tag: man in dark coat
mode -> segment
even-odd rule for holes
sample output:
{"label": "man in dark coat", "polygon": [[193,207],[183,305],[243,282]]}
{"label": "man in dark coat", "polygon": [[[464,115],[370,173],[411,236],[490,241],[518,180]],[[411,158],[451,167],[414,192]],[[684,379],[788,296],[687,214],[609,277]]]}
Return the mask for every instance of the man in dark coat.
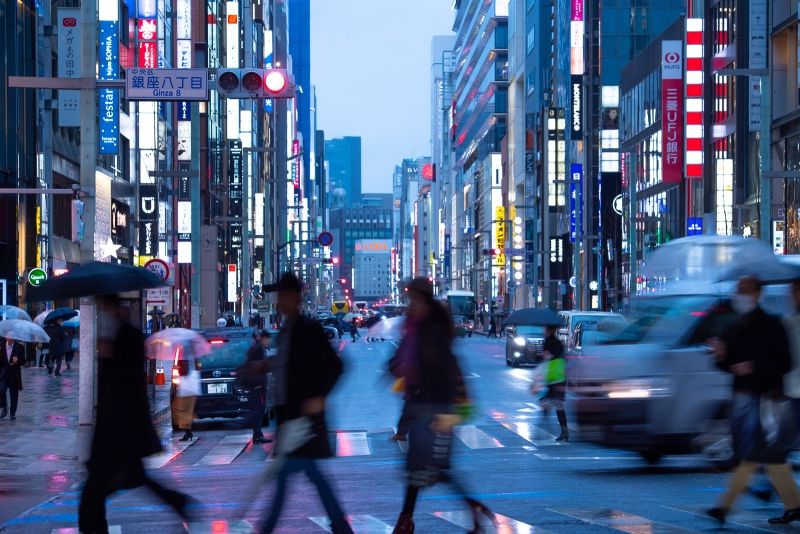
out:
{"label": "man in dark coat", "polygon": [[96,421],[89,462],[87,462],[88,476],[82,491],[79,509],[79,529],[82,534],[108,533],[105,504],[105,499],[116,491],[145,485],[173,508],[183,519],[188,521],[188,507],[195,501],[188,496],[163,486],[145,474],[142,458],[162,451],[159,439],[151,420],[144,373],[145,350],[143,333],[126,322],[123,317],[119,299],[115,296],[98,297],[98,384]]}
{"label": "man in dark coat", "polygon": [[315,485],[331,523],[332,533],[337,534],[353,534],[351,529],[329,483],[319,469],[316,460],[332,456],[325,418],[325,398],[330,393],[342,371],[342,362],[329,343],[322,327],[316,320],[300,314],[303,286],[295,275],[286,272],[277,284],[268,287],[268,291],[278,291],[278,308],[285,320],[277,337],[278,355],[270,359],[275,382],[274,398],[278,430],[278,443],[283,423],[300,418],[308,418],[311,422],[313,437],[303,445],[293,451],[277,475],[277,488],[272,508],[262,530],[263,534],[275,530],[282,509],[289,475],[296,472],[305,472],[311,482]]}
{"label": "man in dark coat", "polygon": [[67,339],[66,332],[63,326],[63,319],[57,319],[46,324],[44,329],[50,338],[49,345],[49,357],[47,363],[48,374],[52,374],[55,367],[55,376],[60,376],[62,361],[65,351]]}
{"label": "man in dark coat", "polygon": [[266,402],[267,388],[267,374],[269,367],[265,352],[271,343],[270,333],[265,330],[257,330],[254,334],[254,342],[248,350],[245,363],[241,370],[244,375],[241,380],[250,392],[250,402],[253,436],[253,443],[267,443],[273,441],[264,437],[262,430]]}
{"label": "man in dark coat", "polygon": [[4,418],[7,414],[7,399],[6,390],[8,390],[10,398],[10,419],[15,421],[19,394],[22,389],[22,382],[21,369],[25,362],[25,352],[24,347],[21,343],[9,338],[3,341],[0,351],[0,408],[0,419]]}

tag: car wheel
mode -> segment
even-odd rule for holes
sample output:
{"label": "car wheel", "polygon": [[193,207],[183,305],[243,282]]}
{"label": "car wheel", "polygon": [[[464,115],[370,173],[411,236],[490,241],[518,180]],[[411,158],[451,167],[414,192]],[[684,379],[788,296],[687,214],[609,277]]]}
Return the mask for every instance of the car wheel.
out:
{"label": "car wheel", "polygon": [[736,463],[732,442],[732,437],[730,423],[725,417],[722,418],[716,418],[706,423],[702,433],[695,437],[692,442],[694,449],[699,451],[707,460],[720,469],[731,469]]}
{"label": "car wheel", "polygon": [[520,364],[518,359],[514,358],[516,359],[513,359],[511,364],[512,368],[519,368]]}
{"label": "car wheel", "polygon": [[470,338],[472,337],[472,333],[471,331],[468,335],[469,339]]}

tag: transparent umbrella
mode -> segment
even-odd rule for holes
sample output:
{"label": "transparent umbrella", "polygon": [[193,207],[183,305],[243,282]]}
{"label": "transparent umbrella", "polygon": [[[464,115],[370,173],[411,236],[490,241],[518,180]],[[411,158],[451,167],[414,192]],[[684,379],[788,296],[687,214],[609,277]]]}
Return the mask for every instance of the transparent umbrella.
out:
{"label": "transparent umbrella", "polygon": [[18,319],[30,321],[32,320],[29,314],[24,310],[15,306],[9,305],[0,305],[0,318],[5,320],[14,319]]}
{"label": "transparent umbrella", "polygon": [[371,327],[368,331],[367,337],[369,338],[387,340],[398,340],[402,338],[403,331],[403,327],[405,320],[405,316],[400,316],[382,320]]}
{"label": "transparent umbrella", "polygon": [[0,321],[0,337],[26,342],[49,342],[50,338],[42,327],[31,321],[20,319],[11,319],[9,320]]}
{"label": "transparent umbrella", "polygon": [[54,310],[52,309],[47,309],[41,313],[36,316],[33,320],[33,322],[41,326],[44,326],[45,320],[49,314]]}
{"label": "transparent umbrella", "polygon": [[192,330],[183,328],[170,328],[161,331],[148,337],[145,342],[146,347],[148,351],[148,357],[160,360],[170,361],[174,360],[179,349],[181,349],[182,354],[188,354],[195,358],[205,356],[211,352],[211,344],[200,334]]}

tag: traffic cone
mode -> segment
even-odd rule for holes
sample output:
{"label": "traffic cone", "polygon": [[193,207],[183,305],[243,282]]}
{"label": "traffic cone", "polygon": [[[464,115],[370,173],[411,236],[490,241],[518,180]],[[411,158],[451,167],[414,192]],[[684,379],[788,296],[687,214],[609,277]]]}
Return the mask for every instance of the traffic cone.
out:
{"label": "traffic cone", "polygon": [[158,366],[156,370],[155,381],[155,385],[165,385],[165,374],[162,362],[158,361]]}

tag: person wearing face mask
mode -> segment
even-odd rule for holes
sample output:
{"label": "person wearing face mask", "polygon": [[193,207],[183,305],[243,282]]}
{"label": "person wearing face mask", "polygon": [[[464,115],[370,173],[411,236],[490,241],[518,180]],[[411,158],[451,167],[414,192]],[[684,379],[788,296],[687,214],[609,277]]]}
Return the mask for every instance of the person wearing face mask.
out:
{"label": "person wearing face mask", "polygon": [[731,305],[739,315],[719,340],[714,340],[712,345],[717,367],[733,375],[733,396],[730,416],[734,451],[739,462],[733,473],[728,488],[717,505],[706,512],[723,524],[736,499],[747,487],[749,480],[762,464],[766,464],[766,471],[785,508],[783,515],[768,519],[770,524],[785,524],[800,519],[800,492],[794,480],[792,469],[786,458],[788,451],[769,451],[765,448],[760,411],[762,398],[781,399],[784,393],[784,377],[791,369],[790,346],[786,331],[780,318],[766,313],[758,304],[761,293],[761,281],[751,276],[739,280],[736,293],[731,299]]}

